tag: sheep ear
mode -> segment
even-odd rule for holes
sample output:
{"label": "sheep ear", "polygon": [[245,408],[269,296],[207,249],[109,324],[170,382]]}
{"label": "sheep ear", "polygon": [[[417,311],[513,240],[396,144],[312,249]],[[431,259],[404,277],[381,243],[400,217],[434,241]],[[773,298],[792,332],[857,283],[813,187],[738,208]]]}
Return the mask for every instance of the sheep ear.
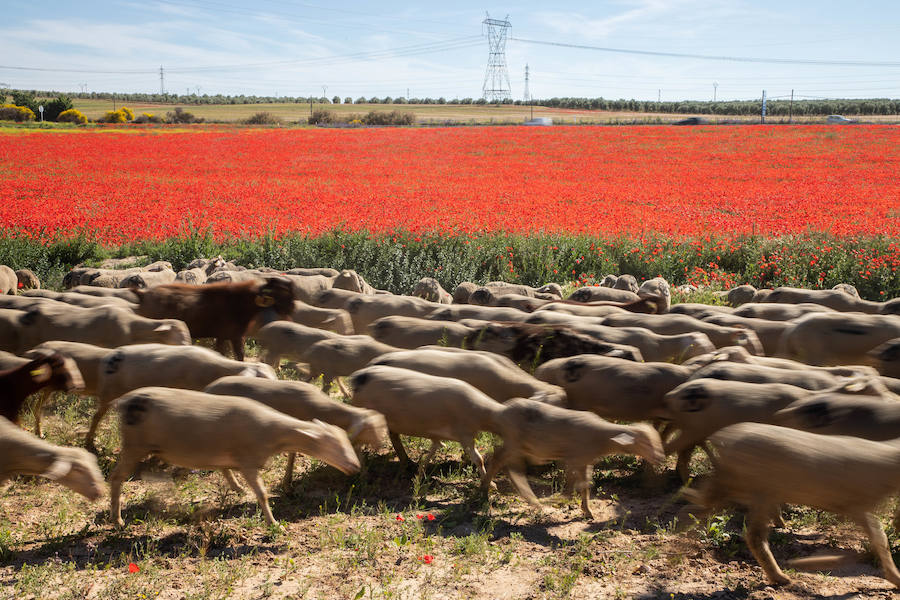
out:
{"label": "sheep ear", "polygon": [[612,441],[624,447],[629,447],[633,445],[635,441],[635,439],[633,435],[626,433],[621,433],[611,438],[611,442]]}
{"label": "sheep ear", "polygon": [[168,331],[172,329],[172,325],[168,324],[162,324],[164,325],[160,325],[156,328],[154,330],[155,333],[159,333]]}
{"label": "sheep ear", "polygon": [[52,374],[52,370],[50,366],[46,364],[43,364],[38,367],[30,371],[30,375],[33,381],[37,383],[44,383],[50,380]]}
{"label": "sheep ear", "polygon": [[848,392],[857,393],[863,391],[867,386],[866,381],[859,379],[853,379],[847,383],[842,386],[843,390]]}
{"label": "sheep ear", "polygon": [[51,465],[42,475],[42,476],[54,481],[58,480],[68,475],[72,468],[72,463],[68,460],[57,459]]}

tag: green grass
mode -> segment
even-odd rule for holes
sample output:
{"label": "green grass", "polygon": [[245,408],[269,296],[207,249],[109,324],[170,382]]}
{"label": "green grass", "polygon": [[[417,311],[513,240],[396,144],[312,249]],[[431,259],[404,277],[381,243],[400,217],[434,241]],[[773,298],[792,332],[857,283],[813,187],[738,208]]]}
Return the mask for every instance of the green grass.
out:
{"label": "green grass", "polygon": [[588,284],[598,282],[606,274],[630,273],[639,279],[662,276],[674,285],[689,283],[722,290],[745,282],[762,288],[783,285],[826,289],[843,282],[855,285],[864,299],[880,300],[900,296],[900,273],[895,268],[900,252],[895,239],[878,236],[843,238],[814,233],[773,238],[750,236],[733,239],[682,239],[649,236],[642,239],[622,237],[604,238],[550,234],[524,235],[487,234],[473,237],[445,237],[399,233],[378,235],[337,230],[314,238],[299,234],[273,238],[217,240],[203,232],[159,242],[137,242],[117,247],[102,247],[87,234],[44,243],[11,230],[0,236],[0,263],[16,268],[31,268],[48,288],[59,288],[63,274],[77,264],[98,265],[104,258],[146,255],[147,261],[168,260],[179,270],[197,257],[223,256],[247,267],[267,266],[278,269],[317,266],[356,270],[375,287],[397,293],[408,293],[419,278],[431,275],[450,291],[460,282],[502,280],[539,286],[549,282]]}

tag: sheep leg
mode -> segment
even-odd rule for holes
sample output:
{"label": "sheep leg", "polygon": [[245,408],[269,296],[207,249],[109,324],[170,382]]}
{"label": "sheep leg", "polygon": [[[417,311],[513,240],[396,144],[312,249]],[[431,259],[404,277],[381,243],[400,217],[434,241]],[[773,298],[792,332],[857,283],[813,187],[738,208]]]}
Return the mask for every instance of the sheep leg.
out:
{"label": "sheep leg", "polygon": [[401,464],[405,467],[410,462],[401,440],[399,434],[393,432],[389,432],[390,440]]}
{"label": "sheep leg", "polygon": [[687,483],[690,479],[690,462],[695,446],[679,451],[676,466],[676,470],[683,482]]}
{"label": "sheep leg", "polygon": [[275,520],[270,508],[266,491],[263,482],[259,475],[258,469],[254,467],[240,469],[241,474],[253,491],[257,499],[259,505],[268,524],[273,526],[277,525],[277,521]]}
{"label": "sheep leg", "polygon": [[97,450],[94,444],[95,436],[100,423],[110,407],[110,402],[100,399],[95,413],[92,418],[86,438],[85,443],[85,448],[96,454]]}
{"label": "sheep leg", "polygon": [[231,490],[232,490],[238,493],[243,493],[244,490],[237,481],[231,469],[226,468],[221,470],[223,475]]}
{"label": "sheep leg", "polygon": [[352,395],[348,389],[345,385],[340,377],[337,377],[335,380],[339,389],[346,399],[350,399]]}
{"label": "sheep leg", "polygon": [[437,451],[442,445],[441,440],[435,439],[431,439],[431,444],[428,451],[426,453],[419,461],[419,471],[423,472],[433,459]]}
{"label": "sheep leg", "polygon": [[466,453],[475,466],[482,478],[486,475],[486,471],[483,457],[475,447],[474,440],[467,440],[461,443],[461,444]]}
{"label": "sheep leg", "polygon": [[885,578],[897,587],[900,587],[900,574],[892,558],[889,547],[887,537],[879,520],[871,513],[866,512],[855,516],[852,519],[859,524],[865,531],[869,539],[871,545],[881,565]]}
{"label": "sheep leg", "polygon": [[130,452],[123,447],[116,466],[109,476],[111,505],[110,506],[110,519],[117,526],[122,528],[125,524],[121,516],[121,488],[123,483],[135,470],[139,464],[147,455],[147,453],[138,453]]}
{"label": "sheep leg", "polygon": [[584,517],[592,521],[594,517],[589,505],[590,489],[590,484],[592,472],[592,466],[588,465],[581,468],[575,468],[570,471],[573,475],[574,483],[574,489],[581,491],[582,501],[581,506]]}
{"label": "sheep leg", "polygon": [[35,435],[42,438],[44,437],[42,432],[41,421],[43,407],[51,392],[48,388],[44,388],[32,406],[32,412],[35,423]]}
{"label": "sheep leg", "polygon": [[280,368],[280,364],[281,356],[274,352],[266,350],[261,358],[261,361],[270,366],[276,370]]}
{"label": "sheep leg", "polygon": [[778,566],[771,552],[768,541],[771,516],[778,507],[758,506],[752,506],[747,516],[746,531],[746,541],[750,550],[765,573],[770,583],[775,584],[787,584],[791,581]]}
{"label": "sheep leg", "polygon": [[326,373],[322,373],[322,388],[324,393],[329,393],[334,377],[331,375]]}
{"label": "sheep leg", "polygon": [[525,465],[519,460],[514,464],[510,464],[507,469],[511,481],[518,491],[526,500],[530,504],[536,507],[540,508],[540,504],[536,496],[528,483],[524,473],[525,469]]}
{"label": "sheep leg", "polygon": [[240,361],[244,361],[244,349],[243,338],[240,336],[233,338],[230,341],[236,360]]}
{"label": "sheep leg", "polygon": [[292,481],[292,477],[295,465],[296,455],[295,451],[288,454],[287,464],[285,472],[282,483],[282,487],[286,488],[290,487]]}
{"label": "sheep leg", "polygon": [[496,449],[488,462],[486,470],[482,477],[481,486],[483,494],[487,494],[493,479],[502,467],[504,467],[508,458],[508,453],[506,450],[505,445],[501,445]]}

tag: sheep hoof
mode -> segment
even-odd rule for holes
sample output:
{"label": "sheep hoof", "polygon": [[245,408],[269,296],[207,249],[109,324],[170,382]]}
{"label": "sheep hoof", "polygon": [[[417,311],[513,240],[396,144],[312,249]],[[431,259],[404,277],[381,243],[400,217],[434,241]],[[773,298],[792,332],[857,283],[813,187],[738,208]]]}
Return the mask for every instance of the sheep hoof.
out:
{"label": "sheep hoof", "polygon": [[769,582],[773,585],[787,585],[791,583],[791,579],[784,575],[776,575],[769,578]]}
{"label": "sheep hoof", "polygon": [[114,521],[115,528],[120,528],[120,529],[125,527],[125,523],[123,519],[121,517]]}

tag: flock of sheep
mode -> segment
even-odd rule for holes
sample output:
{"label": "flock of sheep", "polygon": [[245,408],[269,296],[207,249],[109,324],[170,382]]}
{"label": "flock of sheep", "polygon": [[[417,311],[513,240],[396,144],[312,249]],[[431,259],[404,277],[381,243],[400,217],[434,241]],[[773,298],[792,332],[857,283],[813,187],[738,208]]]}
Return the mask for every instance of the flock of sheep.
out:
{"label": "flock of sheep", "polygon": [[[400,435],[428,438],[433,443],[419,465],[430,461],[443,440],[457,441],[478,470],[485,495],[502,469],[525,500],[540,505],[525,476],[528,463],[558,461],[566,470],[568,491],[580,493],[584,517],[592,518],[589,497],[592,465],[604,454],[633,454],[656,466],[675,453],[680,476],[689,481],[691,453],[698,447],[707,453],[715,471],[684,492],[695,515],[729,504],[747,509],[746,542],[771,583],[789,582],[769,551],[768,534],[785,504],[806,505],[846,515],[864,528],[888,581],[900,585],[883,528],[872,511],[900,488],[900,303],[862,301],[850,285],[830,290],[736,288],[722,295],[729,305],[670,304],[669,283],[657,277],[639,286],[632,276],[608,276],[601,286],[579,288],[565,300],[558,284],[537,288],[501,282],[459,284],[451,295],[435,279],[423,278],[407,296],[372,289],[355,271],[243,269],[220,258],[197,260],[178,274],[165,261],[127,270],[78,268],[65,275],[63,292],[43,291],[33,273],[0,268],[0,393],[0,482],[20,473],[46,477],[94,500],[103,495],[104,483],[94,455],[83,449],[57,447],[41,439],[41,407],[53,390],[74,391],[98,399],[85,444],[89,450],[108,410],[118,410],[122,450],[109,477],[111,520],[122,527],[120,496],[123,483],[151,454],[172,465],[220,470],[231,488],[242,490],[232,471],[238,470],[255,495],[266,520],[275,525],[259,470],[273,454],[290,453],[285,482],[291,481],[295,453],[316,457],[348,474],[361,470],[362,445],[376,449],[389,439],[401,463],[409,462]],[[322,385],[277,379],[284,358],[312,380],[322,375]],[[474,446],[479,432],[493,432],[502,442],[486,460]],[[34,393],[35,436],[18,427],[25,400]],[[252,337],[261,349],[261,362],[244,361],[244,337]],[[351,401],[345,404],[326,395],[334,381]],[[214,338],[218,352],[191,344],[196,338]],[[225,357],[229,342],[235,359]]]}

